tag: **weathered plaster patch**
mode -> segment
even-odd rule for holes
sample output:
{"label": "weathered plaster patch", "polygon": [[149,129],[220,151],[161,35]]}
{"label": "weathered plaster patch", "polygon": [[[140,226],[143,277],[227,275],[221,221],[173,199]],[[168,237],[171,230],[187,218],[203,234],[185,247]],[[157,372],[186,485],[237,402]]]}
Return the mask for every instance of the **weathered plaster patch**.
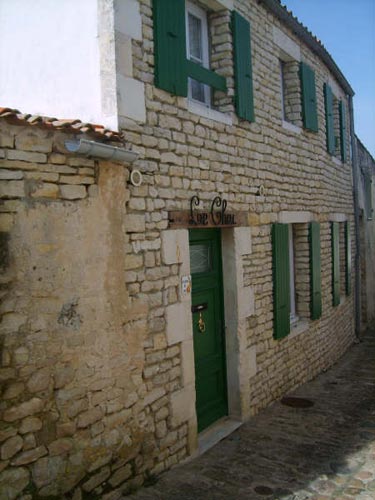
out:
{"label": "weathered plaster patch", "polygon": [[79,330],[81,325],[82,321],[81,317],[77,311],[78,304],[79,298],[73,298],[72,300],[64,304],[60,312],[58,319],[58,323],[66,327],[70,328],[74,330]]}

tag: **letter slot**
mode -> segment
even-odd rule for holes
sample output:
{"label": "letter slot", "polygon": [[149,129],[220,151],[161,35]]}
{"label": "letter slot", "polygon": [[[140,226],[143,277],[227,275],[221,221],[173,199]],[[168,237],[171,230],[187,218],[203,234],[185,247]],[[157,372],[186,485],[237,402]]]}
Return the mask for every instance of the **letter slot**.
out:
{"label": "letter slot", "polygon": [[192,313],[202,312],[208,308],[208,304],[207,303],[203,303],[201,304],[193,305],[191,308]]}

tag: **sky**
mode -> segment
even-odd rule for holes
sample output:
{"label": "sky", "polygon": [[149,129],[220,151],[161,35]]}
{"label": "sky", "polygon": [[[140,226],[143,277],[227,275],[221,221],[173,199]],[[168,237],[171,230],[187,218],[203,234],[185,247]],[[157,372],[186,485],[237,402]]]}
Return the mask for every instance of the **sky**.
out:
{"label": "sky", "polygon": [[321,41],[336,63],[355,92],[354,101],[354,113],[355,131],[357,135],[375,159],[375,0],[280,0],[285,6]]}

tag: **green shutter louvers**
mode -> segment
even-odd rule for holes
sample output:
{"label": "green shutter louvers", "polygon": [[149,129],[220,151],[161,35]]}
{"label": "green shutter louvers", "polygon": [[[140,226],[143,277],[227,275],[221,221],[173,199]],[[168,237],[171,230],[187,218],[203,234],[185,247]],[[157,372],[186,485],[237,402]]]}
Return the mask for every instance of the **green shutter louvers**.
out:
{"label": "green shutter louvers", "polygon": [[232,27],[234,50],[234,67],[235,89],[235,104],[238,117],[250,121],[254,121],[253,89],[252,74],[251,50],[250,27],[250,23],[238,13],[234,11],[232,13]]}
{"label": "green shutter louvers", "polygon": [[155,65],[155,86],[176,95],[186,97],[188,92],[187,62],[186,55],[186,38],[185,15],[185,0],[153,0],[154,43]]}
{"label": "green shutter louvers", "polygon": [[287,224],[274,223],[272,227],[272,241],[273,263],[273,280],[274,310],[274,338],[279,339],[284,337],[290,333],[290,286],[289,253],[289,229]]}
{"label": "green shutter louvers", "polygon": [[311,222],[309,228],[310,263],[310,314],[312,321],[320,318],[322,314],[322,302],[321,279],[321,257],[320,234],[320,224],[317,222]]}
{"label": "green shutter louvers", "polygon": [[339,109],[340,131],[340,140],[341,158],[344,163],[345,163],[347,159],[346,148],[346,118],[345,105],[343,101],[339,101]]}
{"label": "green shutter louvers", "polygon": [[333,155],[335,151],[335,140],[334,127],[333,104],[333,95],[331,87],[325,83],[324,86],[324,96],[325,108],[326,130],[326,138],[327,150],[329,154]]}
{"label": "green shutter louvers", "polygon": [[346,267],[345,271],[346,285],[346,295],[350,295],[351,291],[351,278],[352,274],[351,251],[351,242],[350,223],[346,221],[345,226],[345,255]]}
{"label": "green shutter louvers", "polygon": [[332,288],[333,302],[333,306],[336,306],[340,304],[340,272],[339,249],[339,222],[331,222],[331,236],[332,258]]}
{"label": "green shutter louvers", "polygon": [[316,98],[315,77],[315,73],[306,63],[300,62],[301,95],[302,101],[302,115],[304,128],[318,133],[317,101]]}

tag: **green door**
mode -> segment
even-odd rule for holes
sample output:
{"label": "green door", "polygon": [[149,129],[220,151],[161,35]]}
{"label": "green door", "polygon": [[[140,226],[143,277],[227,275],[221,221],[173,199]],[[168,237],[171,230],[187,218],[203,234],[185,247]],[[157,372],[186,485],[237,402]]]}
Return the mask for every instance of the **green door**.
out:
{"label": "green door", "polygon": [[198,433],[217,420],[228,413],[227,397],[223,303],[222,282],[221,241],[220,229],[198,229],[190,231],[190,257],[192,280],[192,312],[195,364],[196,388],[196,407],[198,423]]}

